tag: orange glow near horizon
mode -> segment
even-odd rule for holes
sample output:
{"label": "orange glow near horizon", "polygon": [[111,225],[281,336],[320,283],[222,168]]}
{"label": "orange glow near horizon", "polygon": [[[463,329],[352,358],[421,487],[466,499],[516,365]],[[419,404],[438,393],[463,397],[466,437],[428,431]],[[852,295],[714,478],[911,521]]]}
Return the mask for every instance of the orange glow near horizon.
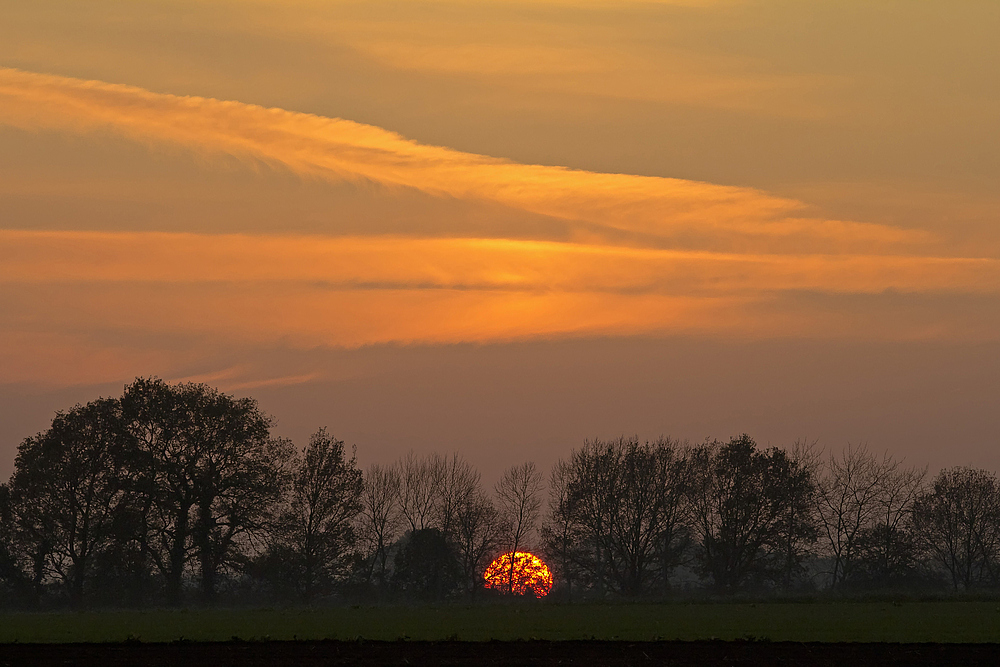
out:
{"label": "orange glow near horizon", "polygon": [[538,598],[546,596],[551,590],[553,583],[553,577],[548,567],[540,558],[529,552],[506,553],[494,559],[484,573],[485,587],[505,593],[520,595],[528,594]]}

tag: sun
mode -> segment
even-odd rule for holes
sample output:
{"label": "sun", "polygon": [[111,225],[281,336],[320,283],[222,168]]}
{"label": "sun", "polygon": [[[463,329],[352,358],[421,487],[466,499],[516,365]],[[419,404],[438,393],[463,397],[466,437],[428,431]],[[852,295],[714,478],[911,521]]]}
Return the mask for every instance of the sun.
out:
{"label": "sun", "polygon": [[506,593],[521,595],[529,594],[538,598],[543,597],[549,593],[553,584],[552,574],[547,566],[540,558],[529,552],[516,552],[512,554],[508,552],[496,558],[484,572],[485,586]]}

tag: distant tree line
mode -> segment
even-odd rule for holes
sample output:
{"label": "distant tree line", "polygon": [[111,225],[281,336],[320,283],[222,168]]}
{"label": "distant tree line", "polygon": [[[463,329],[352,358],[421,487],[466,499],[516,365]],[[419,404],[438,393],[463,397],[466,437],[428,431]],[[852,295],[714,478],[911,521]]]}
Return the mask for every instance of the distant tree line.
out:
{"label": "distant tree line", "polygon": [[929,481],[925,471],[857,446],[824,458],[814,447],[761,448],[748,435],[693,446],[665,438],[651,443],[630,439],[588,442],[555,465],[546,482],[531,462],[510,467],[491,490],[484,489],[479,473],[459,455],[408,455],[390,465],[373,465],[363,472],[344,443],[320,428],[303,448],[271,435],[273,423],[252,398],[238,399],[204,385],[139,378],[118,397],[99,399],[57,414],[48,430],[26,439],[19,446],[13,476],[0,487],[0,606],[23,607],[240,603],[472,598],[509,593],[513,586],[485,591],[481,574],[493,559],[508,552],[531,551],[543,557],[555,575],[552,595],[564,600],[746,594],[896,591],[945,592],[1000,591],[1000,482],[992,472],[968,468],[948,468]]}

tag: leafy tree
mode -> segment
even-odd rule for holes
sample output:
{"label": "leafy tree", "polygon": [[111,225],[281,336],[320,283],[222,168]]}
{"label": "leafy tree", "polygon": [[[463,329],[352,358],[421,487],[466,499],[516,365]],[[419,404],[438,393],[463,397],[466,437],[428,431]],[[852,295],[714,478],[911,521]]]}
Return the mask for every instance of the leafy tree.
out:
{"label": "leafy tree", "polygon": [[305,451],[292,461],[292,482],[289,500],[279,520],[280,543],[276,547],[286,556],[285,564],[293,573],[293,578],[301,598],[310,602],[316,595],[328,594],[336,582],[342,579],[348,570],[348,557],[353,551],[355,540],[353,521],[362,508],[363,479],[354,456],[346,457],[343,441],[333,438],[323,428],[312,435]]}
{"label": "leafy tree", "polygon": [[405,596],[422,600],[441,600],[451,596],[459,586],[461,571],[456,552],[442,532],[434,527],[409,532],[394,560],[393,584],[396,590]]}
{"label": "leafy tree", "polygon": [[691,457],[692,506],[694,529],[699,539],[699,559],[702,571],[711,577],[717,589],[730,594],[753,580],[766,581],[779,577],[787,545],[807,541],[812,527],[801,512],[793,513],[804,519],[787,526],[790,507],[807,505],[808,471],[778,447],[761,452],[750,437],[744,434],[724,444],[715,442],[696,448]]}
{"label": "leafy tree", "polygon": [[262,413],[253,398],[237,399],[202,384],[187,383],[171,385],[158,379],[140,378],[127,387],[121,400],[126,428],[140,452],[140,489],[144,494],[143,545],[165,580],[168,605],[180,603],[184,573],[191,560],[197,561],[202,599],[210,602],[215,596],[220,571],[238,560],[245,545],[262,535],[271,520],[270,510],[279,503],[287,485],[287,464],[293,453],[289,442],[270,438],[271,419]]}
{"label": "leafy tree", "polygon": [[23,570],[15,538],[15,521],[13,504],[10,491],[10,487],[6,484],[0,484],[0,601],[0,608],[6,606],[4,602],[10,604],[25,600],[30,589],[28,585],[28,579]]}
{"label": "leafy tree", "polygon": [[19,447],[11,488],[20,529],[28,542],[35,545],[36,554],[44,554],[44,573],[36,571],[36,577],[51,574],[63,582],[70,601],[75,606],[83,605],[97,556],[117,540],[128,538],[115,532],[132,499],[129,468],[131,452],[127,439],[123,437],[119,404],[115,399],[100,399],[58,414],[47,431],[24,440]]}

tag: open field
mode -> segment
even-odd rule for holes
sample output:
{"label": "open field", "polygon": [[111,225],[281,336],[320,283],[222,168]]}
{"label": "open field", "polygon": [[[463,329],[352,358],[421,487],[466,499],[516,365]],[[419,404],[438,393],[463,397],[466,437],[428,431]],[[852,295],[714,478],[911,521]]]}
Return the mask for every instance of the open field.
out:
{"label": "open field", "polygon": [[40,665],[60,665],[64,667],[246,667],[398,667],[404,665],[435,665],[439,667],[507,667],[514,664],[524,667],[598,666],[603,667],[771,667],[807,665],[814,667],[950,667],[954,665],[994,665],[1000,657],[997,644],[861,644],[770,642],[601,642],[597,641],[453,642],[242,642],[146,644],[0,644],[0,665],[7,667],[36,667]]}
{"label": "open field", "polygon": [[396,606],[308,609],[239,609],[64,612],[56,613],[7,613],[0,615],[0,643],[119,642],[129,638],[144,642],[251,640],[354,640],[434,640],[457,639],[467,641],[535,639],[552,640],[599,639],[633,641],[665,640],[748,639],[803,642],[927,642],[1000,643],[1000,601],[938,601],[930,602],[860,602],[574,605],[557,604]]}

